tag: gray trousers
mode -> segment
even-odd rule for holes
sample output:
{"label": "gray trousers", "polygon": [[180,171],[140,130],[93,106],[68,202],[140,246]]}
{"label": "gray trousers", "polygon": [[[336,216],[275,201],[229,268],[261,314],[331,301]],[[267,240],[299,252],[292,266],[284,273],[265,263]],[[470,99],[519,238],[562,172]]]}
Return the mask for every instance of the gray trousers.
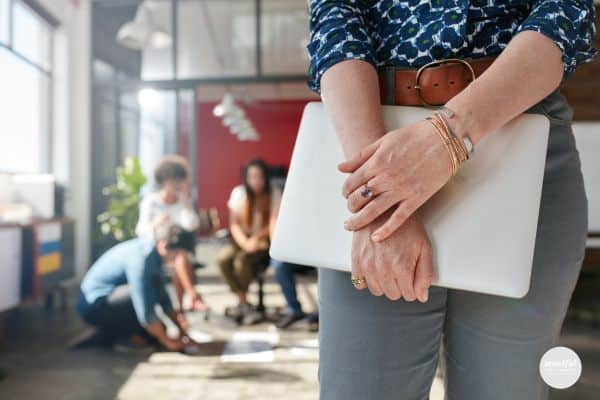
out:
{"label": "gray trousers", "polygon": [[587,206],[579,160],[570,123],[572,113],[564,97],[556,91],[528,111],[548,116],[551,124],[531,284],[528,294],[522,299],[513,299],[464,291],[432,287],[428,303],[393,301],[354,289],[348,273],[323,269],[319,271],[320,323],[320,358],[319,377],[321,400],[418,400],[427,399],[438,361],[442,340],[445,371],[446,400],[539,400],[548,398],[548,388],[541,379],[538,371],[539,361],[544,352],[556,343],[569,301],[577,281],[584,252],[587,232]]}

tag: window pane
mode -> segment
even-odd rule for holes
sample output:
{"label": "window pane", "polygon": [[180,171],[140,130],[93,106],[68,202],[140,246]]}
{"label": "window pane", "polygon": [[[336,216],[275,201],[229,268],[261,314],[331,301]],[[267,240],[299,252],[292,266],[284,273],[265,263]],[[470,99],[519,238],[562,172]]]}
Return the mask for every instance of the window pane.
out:
{"label": "window pane", "polygon": [[46,70],[50,70],[51,66],[51,43],[52,29],[47,23],[26,6],[20,2],[16,2],[14,8],[13,35],[13,43],[14,49],[34,63],[39,65]]}
{"label": "window pane", "polygon": [[7,44],[9,36],[9,12],[10,0],[0,0],[0,42]]}
{"label": "window pane", "polygon": [[264,74],[305,74],[308,69],[308,58],[305,47],[308,42],[308,14],[307,3],[294,0],[263,0],[262,5],[261,35],[262,55],[262,66]]}
{"label": "window pane", "polygon": [[206,0],[198,2],[179,2],[178,9],[178,79],[250,75],[256,75],[256,33],[255,2],[251,0],[232,0],[228,1],[214,0]]}
{"label": "window pane", "polygon": [[166,90],[143,89],[137,94],[140,107],[140,132],[139,155],[143,171],[147,176],[151,177],[157,162],[164,154],[174,153],[176,149],[175,122],[175,103],[176,99],[174,91]]}
{"label": "window pane", "polygon": [[[195,146],[195,136],[196,128],[195,124],[196,120],[196,106],[194,93],[195,89],[186,89],[178,91],[178,126],[177,133],[178,137],[177,142],[177,153],[187,158],[193,166],[195,163],[195,155],[196,151]],[[195,174],[195,171],[192,171],[192,178]]]}
{"label": "window pane", "polygon": [[125,92],[120,95],[120,141],[121,160],[128,156],[137,156],[138,153],[140,118],[140,113],[137,92]]}
{"label": "window pane", "polygon": [[110,65],[100,60],[95,59],[92,64],[93,72],[93,86],[108,87],[112,88],[114,84],[115,78],[115,73],[114,68]]}
{"label": "window pane", "polygon": [[[174,79],[174,75],[172,59],[172,46],[158,48],[150,46],[146,46],[142,52],[142,79],[147,80],[159,80]],[[151,13],[153,22],[161,29],[168,33],[171,33],[172,9],[170,1],[162,1],[158,2],[146,2],[147,6]]]}
{"label": "window pane", "polygon": [[47,171],[49,130],[48,121],[48,91],[49,83],[46,75],[21,60],[7,50],[0,48],[0,101],[0,119],[3,127],[0,131],[0,171],[19,172],[43,172]]}

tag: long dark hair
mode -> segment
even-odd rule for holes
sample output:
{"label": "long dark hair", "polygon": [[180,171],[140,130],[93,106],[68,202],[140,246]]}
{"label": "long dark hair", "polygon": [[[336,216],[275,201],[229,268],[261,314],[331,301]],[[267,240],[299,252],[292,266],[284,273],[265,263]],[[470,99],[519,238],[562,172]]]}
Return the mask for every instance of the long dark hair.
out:
{"label": "long dark hair", "polygon": [[[267,195],[270,200],[271,194],[270,173],[269,168],[265,162],[261,159],[254,159],[247,163],[243,169],[243,174],[242,178],[247,200],[243,220],[248,228],[252,227],[254,211],[256,204],[256,195],[250,187],[248,183],[248,172],[251,167],[255,167],[259,168],[263,176],[264,184],[263,192]],[[262,214],[262,220],[263,224],[267,224],[270,218],[270,201],[262,205],[262,209],[258,211]]]}

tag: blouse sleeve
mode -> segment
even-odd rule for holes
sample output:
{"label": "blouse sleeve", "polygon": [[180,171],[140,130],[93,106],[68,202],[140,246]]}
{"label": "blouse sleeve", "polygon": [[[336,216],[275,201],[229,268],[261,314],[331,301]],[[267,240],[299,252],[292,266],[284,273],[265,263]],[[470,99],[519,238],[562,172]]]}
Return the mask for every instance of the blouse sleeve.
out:
{"label": "blouse sleeve", "polygon": [[142,199],[140,206],[139,213],[139,218],[135,230],[137,236],[143,238],[154,239],[154,230],[153,219],[156,217],[154,211],[153,202],[150,195],[148,195]]}
{"label": "blouse sleeve", "polygon": [[227,203],[228,208],[235,213],[240,213],[243,209],[246,200],[245,189],[242,185],[234,187],[231,193],[229,199]]}
{"label": "blouse sleeve", "polygon": [[180,223],[182,228],[190,231],[194,231],[198,228],[199,224],[199,219],[198,215],[194,209],[190,206],[184,207],[183,206],[181,210],[180,217]]}
{"label": "blouse sleeve", "polygon": [[593,0],[534,0],[531,12],[518,29],[516,33],[528,30],[536,31],[548,37],[561,49],[564,66],[565,77],[571,73],[581,64],[594,58],[596,51],[594,47],[595,26],[594,24],[595,12]]}
{"label": "blouse sleeve", "polygon": [[309,0],[310,38],[307,48],[310,59],[308,75],[308,87],[315,92],[320,92],[320,78],[327,69],[337,63],[349,59],[363,60],[375,65],[376,62],[371,40],[368,33],[365,16],[367,12],[366,0]]}

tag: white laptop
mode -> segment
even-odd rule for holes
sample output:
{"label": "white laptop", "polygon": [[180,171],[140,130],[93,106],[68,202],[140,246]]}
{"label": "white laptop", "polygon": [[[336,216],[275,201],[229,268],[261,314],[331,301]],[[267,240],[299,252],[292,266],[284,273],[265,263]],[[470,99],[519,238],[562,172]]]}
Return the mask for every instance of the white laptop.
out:
{"label": "white laptop", "polygon": [[[524,297],[529,290],[550,122],[542,115],[523,114],[483,139],[456,176],[422,207],[421,211],[434,251],[434,266],[438,275],[434,285],[517,298]],[[347,175],[338,172],[337,166],[344,158],[338,139],[322,103],[312,102],[305,107],[299,130],[270,251],[271,256],[278,260],[324,268],[351,271],[351,233],[343,229],[343,223],[350,215],[340,190]],[[383,106],[384,119],[388,130],[425,118],[431,111],[420,107]]]}

